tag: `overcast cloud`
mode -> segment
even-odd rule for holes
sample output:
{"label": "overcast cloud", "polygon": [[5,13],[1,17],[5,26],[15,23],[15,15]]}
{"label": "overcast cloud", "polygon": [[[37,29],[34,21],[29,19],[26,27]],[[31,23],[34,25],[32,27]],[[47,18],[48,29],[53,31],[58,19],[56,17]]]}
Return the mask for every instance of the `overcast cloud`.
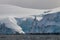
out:
{"label": "overcast cloud", "polygon": [[53,8],[60,7],[60,0],[0,0],[0,4],[5,4],[16,5],[22,7],[30,8],[41,9],[47,9],[45,8],[49,9],[47,8]]}

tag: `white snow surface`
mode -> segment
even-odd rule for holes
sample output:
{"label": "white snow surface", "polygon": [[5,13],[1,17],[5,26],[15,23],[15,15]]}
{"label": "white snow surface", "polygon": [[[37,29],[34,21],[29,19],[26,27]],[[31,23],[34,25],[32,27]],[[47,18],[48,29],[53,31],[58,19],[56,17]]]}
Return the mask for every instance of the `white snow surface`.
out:
{"label": "white snow surface", "polygon": [[41,14],[42,14],[43,10],[44,12],[45,10],[34,9],[24,8],[18,6],[8,5],[0,5],[0,17],[1,15],[5,17],[9,16],[13,16],[24,17],[31,15],[33,15],[36,14],[34,15]]}

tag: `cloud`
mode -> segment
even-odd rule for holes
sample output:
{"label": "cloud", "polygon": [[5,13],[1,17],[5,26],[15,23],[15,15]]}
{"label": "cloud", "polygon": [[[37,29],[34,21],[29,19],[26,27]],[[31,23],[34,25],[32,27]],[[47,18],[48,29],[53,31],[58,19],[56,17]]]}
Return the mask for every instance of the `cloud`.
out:
{"label": "cloud", "polygon": [[35,8],[40,9],[44,8],[42,9],[51,8],[60,7],[60,0],[0,0],[0,4],[7,4],[19,6],[29,8],[34,8],[37,9]]}

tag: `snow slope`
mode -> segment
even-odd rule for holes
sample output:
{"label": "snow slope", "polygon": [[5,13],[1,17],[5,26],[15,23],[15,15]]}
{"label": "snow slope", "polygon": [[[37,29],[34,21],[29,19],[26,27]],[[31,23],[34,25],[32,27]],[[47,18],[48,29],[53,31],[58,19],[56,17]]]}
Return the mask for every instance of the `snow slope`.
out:
{"label": "snow slope", "polygon": [[12,16],[25,17],[31,15],[33,15],[36,14],[34,15],[41,14],[44,12],[42,11],[46,11],[44,10],[32,9],[19,7],[18,6],[8,5],[2,5],[1,3],[0,8],[0,17],[1,15],[5,17],[6,16]]}

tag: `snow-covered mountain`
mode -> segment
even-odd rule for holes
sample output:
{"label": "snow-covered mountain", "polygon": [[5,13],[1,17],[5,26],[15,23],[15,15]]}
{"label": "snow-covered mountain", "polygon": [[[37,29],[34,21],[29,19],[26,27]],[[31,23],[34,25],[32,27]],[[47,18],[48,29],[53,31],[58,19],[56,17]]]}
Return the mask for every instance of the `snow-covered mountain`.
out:
{"label": "snow-covered mountain", "polygon": [[[0,25],[4,25],[3,24],[5,25],[0,32],[1,34],[5,31],[1,31],[5,28],[10,29],[10,31],[12,30],[14,35],[15,32],[21,33],[25,33],[23,30],[23,28],[17,24],[17,19],[16,21],[14,17],[19,17],[20,18],[25,17],[29,17],[29,15],[34,15],[35,13],[35,15],[40,14],[41,11],[41,14],[44,10],[33,9],[25,8],[20,7],[11,5],[6,5],[0,4],[0,22],[1,24]],[[36,13],[37,13],[38,14],[36,14]],[[11,32],[9,32],[9,33],[10,33]],[[12,35],[12,32],[11,33]],[[7,34],[7,33],[6,32],[6,34]]]}
{"label": "snow-covered mountain", "polygon": [[[28,33],[60,33],[60,8],[51,9],[47,10],[43,10],[31,9],[19,7],[10,5],[0,5],[0,9],[3,9],[1,10],[0,11],[0,15],[1,13],[0,18],[0,34],[4,33],[5,34],[10,34],[8,33],[12,34],[16,34],[17,32],[20,33],[25,33],[23,34]],[[8,32],[6,31],[9,30]],[[1,28],[2,28],[2,29],[1,30]],[[3,30],[3,31],[2,32],[2,30]],[[5,30],[5,31],[4,32],[4,30]]]}

